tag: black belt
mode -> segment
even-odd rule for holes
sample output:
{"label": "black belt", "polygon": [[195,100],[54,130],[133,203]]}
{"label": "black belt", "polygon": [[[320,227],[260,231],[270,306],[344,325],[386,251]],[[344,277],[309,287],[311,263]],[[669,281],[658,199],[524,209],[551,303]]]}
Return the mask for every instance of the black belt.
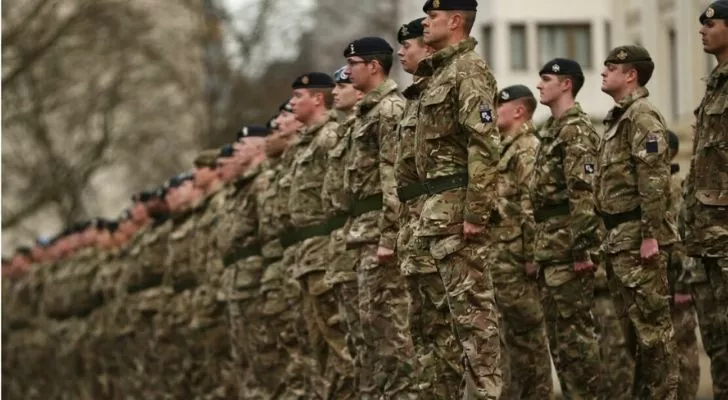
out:
{"label": "black belt", "polygon": [[549,219],[557,216],[568,215],[570,212],[570,206],[569,202],[560,204],[547,206],[534,210],[534,218],[537,223],[541,223]]}
{"label": "black belt", "polygon": [[353,201],[352,205],[350,209],[349,213],[352,218],[358,217],[368,212],[381,210],[383,205],[383,193],[377,193],[379,194],[372,195],[360,200]]}
{"label": "black belt", "polygon": [[258,244],[244,247],[239,247],[228,253],[223,256],[223,263],[226,268],[240,260],[254,256],[258,256],[261,255],[261,248]]}
{"label": "black belt", "polygon": [[330,218],[326,221],[320,224],[312,225],[294,230],[293,231],[282,235],[280,239],[281,245],[286,248],[313,237],[328,236],[331,232],[344,226],[349,216],[345,214],[341,214]]}
{"label": "black belt", "polygon": [[599,213],[599,214],[603,221],[607,230],[611,230],[624,223],[628,222],[641,220],[642,214],[641,207],[638,207],[630,211],[622,213],[616,214],[609,214]]}
{"label": "black belt", "polygon": [[457,174],[429,179],[422,182],[417,182],[409,184],[409,185],[397,188],[398,197],[401,202],[405,202],[423,195],[435,195],[450,190],[465,187],[468,183],[468,177],[467,173],[460,173],[462,174]]}

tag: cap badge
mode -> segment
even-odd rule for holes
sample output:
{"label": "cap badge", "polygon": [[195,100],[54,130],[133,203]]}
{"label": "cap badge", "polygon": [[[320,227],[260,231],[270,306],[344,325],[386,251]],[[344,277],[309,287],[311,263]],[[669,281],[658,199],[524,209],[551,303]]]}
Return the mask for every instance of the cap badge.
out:
{"label": "cap badge", "polygon": [[502,91],[500,96],[502,100],[508,100],[510,97],[509,92],[505,91]]}
{"label": "cap badge", "polygon": [[306,75],[302,77],[301,81],[303,85],[308,85],[310,80],[308,79],[310,78]]}
{"label": "cap badge", "polygon": [[403,25],[401,28],[401,35],[403,36],[407,36],[409,35],[409,31],[408,30],[407,25]]}
{"label": "cap badge", "polygon": [[[249,134],[248,127],[246,126],[247,127],[243,127],[242,134],[243,137],[247,137]],[[306,78],[308,77],[303,77]]]}
{"label": "cap badge", "polygon": [[554,64],[552,67],[552,71],[556,73],[558,73],[560,70],[560,66],[558,64]]}
{"label": "cap badge", "polygon": [[351,43],[349,46],[349,50],[352,55],[356,52],[355,51],[354,43]]}
{"label": "cap badge", "polygon": [[624,60],[626,59],[628,55],[626,51],[622,49],[623,50],[620,50],[616,56],[619,60]]}
{"label": "cap badge", "polygon": [[707,18],[711,18],[715,15],[715,11],[712,7],[708,7],[705,12],[706,19]]}
{"label": "cap badge", "polygon": [[433,8],[438,9],[440,6],[440,0],[433,0]]}

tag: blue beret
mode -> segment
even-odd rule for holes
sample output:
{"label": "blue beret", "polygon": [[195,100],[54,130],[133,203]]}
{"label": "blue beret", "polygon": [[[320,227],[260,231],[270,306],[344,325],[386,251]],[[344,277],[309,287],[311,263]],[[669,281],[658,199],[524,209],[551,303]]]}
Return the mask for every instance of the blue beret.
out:
{"label": "blue beret", "polygon": [[423,7],[423,11],[426,13],[433,10],[444,10],[473,11],[477,11],[477,0],[427,0]]}
{"label": "blue beret", "polygon": [[351,83],[351,81],[350,77],[348,73],[348,66],[344,66],[340,68],[334,73],[334,81],[337,83]]}
{"label": "blue beret", "polygon": [[393,49],[385,39],[378,37],[365,37],[353,41],[347,45],[343,53],[344,57],[373,55],[388,54],[393,54]]}
{"label": "blue beret", "polygon": [[424,27],[422,24],[425,18],[419,18],[402,25],[398,31],[398,35],[397,39],[399,43],[403,43],[406,40],[423,37],[424,33]]}
{"label": "blue beret", "polygon": [[700,23],[704,24],[707,19],[728,19],[728,0],[719,0],[710,4],[701,14],[699,18]]}
{"label": "blue beret", "polygon": [[320,72],[311,72],[306,74],[302,75],[295,79],[292,85],[292,89],[328,89],[333,88],[335,84],[331,76],[327,74]]}
{"label": "blue beret", "polygon": [[570,76],[583,77],[583,73],[582,69],[580,65],[577,61],[571,59],[561,58],[555,58],[544,65],[540,70],[539,75],[547,74],[560,75],[566,75]]}

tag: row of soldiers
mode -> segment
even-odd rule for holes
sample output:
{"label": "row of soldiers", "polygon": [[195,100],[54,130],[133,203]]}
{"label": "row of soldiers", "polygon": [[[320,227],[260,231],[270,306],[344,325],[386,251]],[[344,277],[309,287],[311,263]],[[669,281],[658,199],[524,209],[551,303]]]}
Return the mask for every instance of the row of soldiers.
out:
{"label": "row of soldiers", "polygon": [[233,144],[199,153],[193,170],[173,177],[162,187],[135,195],[128,210],[116,221],[99,219],[75,225],[52,240],[18,252],[4,271],[3,394],[25,398],[356,399],[552,399],[551,359],[566,399],[695,399],[699,377],[696,321],[711,362],[714,398],[728,399],[728,90],[728,0],[717,0],[700,15],[704,49],[719,59],[695,118],[692,167],[684,186],[675,178],[678,141],[648,98],[647,84],[655,67],[648,52],[640,46],[618,46],[606,58],[601,89],[615,100],[601,137],[575,99],[585,80],[580,65],[571,59],[555,58],[540,69],[539,100],[552,114],[539,133],[531,120],[539,101],[525,85],[496,89],[496,81],[469,35],[476,17],[476,0],[427,0],[423,9],[427,16],[404,24],[398,32],[399,60],[414,82],[401,93],[389,76],[395,50],[382,38],[366,37],[351,42],[342,53],[347,63],[332,76],[314,71],[300,76],[292,83],[292,94],[268,126],[244,127]]}

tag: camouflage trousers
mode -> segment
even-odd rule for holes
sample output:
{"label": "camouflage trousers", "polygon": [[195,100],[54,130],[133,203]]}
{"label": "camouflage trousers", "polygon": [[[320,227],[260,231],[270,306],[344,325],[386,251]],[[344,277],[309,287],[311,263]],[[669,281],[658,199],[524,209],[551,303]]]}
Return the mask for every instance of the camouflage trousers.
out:
{"label": "camouflage trousers", "polygon": [[562,390],[566,398],[598,399],[602,388],[599,344],[597,340],[595,323],[592,313],[592,307],[594,299],[594,275],[578,276],[570,263],[541,266],[539,281],[541,292],[541,300],[543,304],[550,350]]}
{"label": "camouflage trousers", "polygon": [[634,377],[634,361],[627,346],[621,323],[608,288],[595,290],[595,297],[593,311],[599,342],[600,354],[604,372],[602,380],[604,399],[625,400],[633,400],[632,392]]}
{"label": "camouflage trousers", "polygon": [[334,292],[337,300],[339,313],[341,317],[347,345],[346,349],[342,351],[340,363],[339,380],[332,385],[332,392],[336,394],[336,399],[357,399],[359,384],[358,379],[360,372],[355,366],[354,359],[357,357],[356,352],[356,343],[362,343],[362,330],[359,318],[359,311],[358,288],[356,280],[352,281],[340,282],[334,285]]}
{"label": "camouflage trousers", "polygon": [[405,282],[395,262],[379,266],[376,255],[378,246],[366,244],[360,247],[360,254],[357,269],[357,278],[359,309],[359,316],[362,332],[361,340],[356,346],[356,362],[360,372],[359,379],[360,399],[394,398],[398,399],[415,398],[412,377],[411,360],[414,354],[407,318],[407,309],[408,301],[405,290]]}
{"label": "camouflage trousers", "polygon": [[638,249],[606,255],[606,267],[610,288],[630,352],[635,361],[635,374],[633,395],[638,398],[661,399],[675,399],[677,394],[678,380],[678,366],[674,331],[672,322],[667,273],[668,252],[661,250],[657,259],[647,264],[642,264]]}
{"label": "camouflage trousers", "polygon": [[694,283],[691,287],[704,347],[711,361],[711,374],[713,382],[713,395],[716,400],[728,400],[728,311],[726,310],[728,302],[728,258],[702,258],[707,277],[706,282]]}
{"label": "camouflage trousers", "polygon": [[504,383],[502,399],[537,399],[541,400],[553,398],[553,385],[551,377],[551,362],[546,334],[543,309],[540,300],[538,282],[526,276],[523,264],[519,264],[497,257],[492,266],[492,276],[496,300],[502,319],[501,330],[505,345],[501,355],[505,362],[510,375],[508,381],[504,370]]}
{"label": "camouflage trousers", "polygon": [[443,237],[417,237],[419,249],[430,251],[426,262],[435,264],[445,290],[452,326],[451,336],[456,342],[459,350],[462,374],[457,398],[496,399],[500,397],[503,383],[500,368],[500,341],[497,311],[491,273],[488,266],[488,255],[483,252],[490,248],[488,244],[477,241],[465,241],[461,235]]}
{"label": "camouflage trousers", "polygon": [[692,400],[696,399],[700,381],[699,349],[696,330],[697,324],[695,311],[692,307],[685,309],[673,309],[671,313],[677,347],[677,353],[679,369],[679,377],[677,399],[684,400]]}

